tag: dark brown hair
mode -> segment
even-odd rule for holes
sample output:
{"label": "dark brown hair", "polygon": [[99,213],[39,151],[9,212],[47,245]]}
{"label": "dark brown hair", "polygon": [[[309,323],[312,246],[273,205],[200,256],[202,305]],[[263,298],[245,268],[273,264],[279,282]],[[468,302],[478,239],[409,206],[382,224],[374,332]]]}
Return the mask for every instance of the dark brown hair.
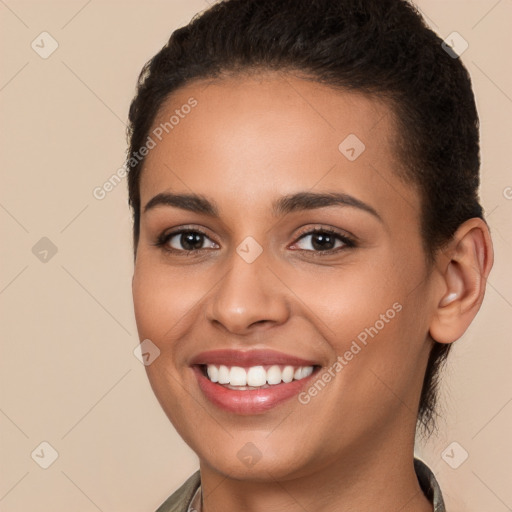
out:
{"label": "dark brown hair", "polygon": [[[398,148],[402,169],[397,171],[400,177],[417,188],[421,196],[422,236],[427,261],[432,264],[437,253],[452,237],[459,226],[470,217],[484,217],[478,196],[480,160],[478,118],[469,75],[458,57],[444,48],[440,38],[428,28],[415,6],[404,0],[223,0],[196,16],[189,24],[173,32],[167,44],[145,65],[140,74],[136,93],[129,110],[129,203],[133,211],[133,236],[135,257],[139,235],[140,209],[140,179],[145,159],[134,160],[133,156],[143,147],[162,104],[171,93],[192,81],[266,70],[289,71],[335,88],[361,92],[388,102],[396,119]],[[418,414],[424,434],[434,430],[439,371],[452,345],[433,341],[424,379]]]}

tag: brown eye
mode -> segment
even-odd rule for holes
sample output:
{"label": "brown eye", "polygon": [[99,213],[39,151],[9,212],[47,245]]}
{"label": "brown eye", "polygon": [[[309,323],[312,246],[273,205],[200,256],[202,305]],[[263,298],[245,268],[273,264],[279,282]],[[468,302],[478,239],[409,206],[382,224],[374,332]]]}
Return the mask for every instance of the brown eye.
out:
{"label": "brown eye", "polygon": [[[169,252],[188,254],[188,253],[201,251],[210,248],[218,248],[218,246],[215,242],[211,241],[207,235],[201,231],[196,229],[183,229],[162,235],[161,235],[155,245],[156,245]],[[210,245],[204,248],[205,241],[210,241]]]}
{"label": "brown eye", "polygon": [[330,254],[344,248],[355,247],[355,243],[345,235],[330,229],[317,229],[311,230],[301,235],[297,242],[293,246],[297,246],[304,241],[303,246],[298,248],[301,250],[314,253],[325,253]]}
{"label": "brown eye", "polygon": [[[202,233],[195,232],[189,231],[191,232],[183,232],[171,237],[168,241],[169,245],[174,249],[195,250],[201,249],[204,242],[205,237]],[[173,245],[173,239],[176,239],[176,246]]]}

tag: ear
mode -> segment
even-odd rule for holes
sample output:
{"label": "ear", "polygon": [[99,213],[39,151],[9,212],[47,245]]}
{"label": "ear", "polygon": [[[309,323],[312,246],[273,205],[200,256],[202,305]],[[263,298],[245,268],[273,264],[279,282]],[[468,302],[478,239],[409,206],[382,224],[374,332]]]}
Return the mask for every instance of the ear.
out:
{"label": "ear", "polygon": [[493,264],[494,256],[491,238],[487,224],[481,218],[472,218],[462,224],[458,229],[449,243],[443,250],[437,264],[441,277],[441,285],[434,299],[437,305],[430,324],[430,334],[434,340],[440,343],[452,343],[461,337],[467,329],[479,310],[484,297],[487,279]]}

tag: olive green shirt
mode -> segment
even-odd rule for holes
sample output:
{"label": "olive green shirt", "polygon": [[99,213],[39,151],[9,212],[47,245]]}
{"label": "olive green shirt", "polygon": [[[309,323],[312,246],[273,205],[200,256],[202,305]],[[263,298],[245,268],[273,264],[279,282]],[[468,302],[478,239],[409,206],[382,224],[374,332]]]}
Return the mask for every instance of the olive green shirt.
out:
{"label": "olive green shirt", "polygon": [[[201,512],[200,473],[198,470],[158,508],[156,512]],[[435,512],[446,512],[441,490],[433,473],[423,461],[416,458],[414,460],[414,466],[417,477],[421,487],[425,495],[433,505]]]}

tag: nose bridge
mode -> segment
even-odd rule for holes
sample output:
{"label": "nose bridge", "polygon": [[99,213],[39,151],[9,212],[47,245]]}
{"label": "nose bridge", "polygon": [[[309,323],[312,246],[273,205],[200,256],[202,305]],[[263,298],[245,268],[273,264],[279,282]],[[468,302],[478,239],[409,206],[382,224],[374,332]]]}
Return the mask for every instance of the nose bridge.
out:
{"label": "nose bridge", "polygon": [[241,333],[255,323],[281,323],[286,320],[288,313],[287,298],[282,285],[270,269],[272,257],[253,239],[247,237],[239,246],[234,248],[226,263],[229,270],[221,280],[209,300],[207,315],[210,321],[215,321],[221,324],[230,331]]}

